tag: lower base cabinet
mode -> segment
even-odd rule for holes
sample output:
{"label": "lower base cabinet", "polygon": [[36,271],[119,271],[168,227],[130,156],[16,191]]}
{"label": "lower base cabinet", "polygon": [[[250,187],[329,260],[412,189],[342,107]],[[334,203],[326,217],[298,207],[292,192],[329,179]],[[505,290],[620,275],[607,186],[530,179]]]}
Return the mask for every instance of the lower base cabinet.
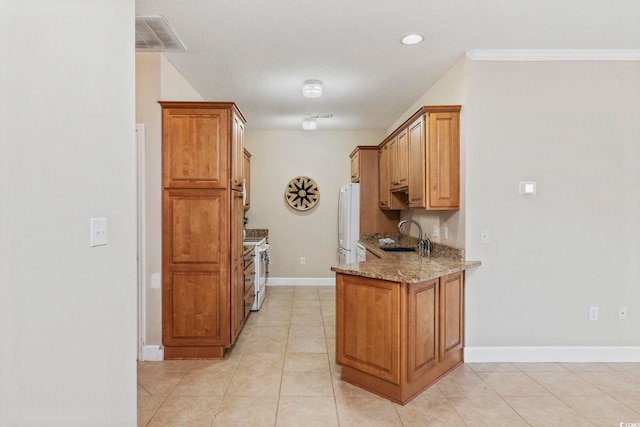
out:
{"label": "lower base cabinet", "polygon": [[356,385],[401,404],[405,404],[449,371],[463,362],[463,351],[464,275],[460,272],[416,284],[400,283],[343,274],[336,274],[336,362],[342,366],[342,380]]}

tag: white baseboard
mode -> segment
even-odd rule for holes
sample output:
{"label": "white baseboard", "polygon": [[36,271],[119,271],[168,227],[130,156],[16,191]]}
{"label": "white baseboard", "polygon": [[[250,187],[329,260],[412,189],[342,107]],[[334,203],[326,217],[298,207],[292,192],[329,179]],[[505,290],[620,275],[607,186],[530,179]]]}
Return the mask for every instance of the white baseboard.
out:
{"label": "white baseboard", "polygon": [[520,346],[516,347],[464,347],[464,359],[466,363],[533,362],[640,362],[640,346]]}
{"label": "white baseboard", "polygon": [[162,345],[145,345],[143,348],[143,357],[142,361],[160,361],[164,360],[164,349]]}
{"label": "white baseboard", "polygon": [[300,278],[278,277],[269,277],[267,280],[267,286],[335,286],[335,278]]}

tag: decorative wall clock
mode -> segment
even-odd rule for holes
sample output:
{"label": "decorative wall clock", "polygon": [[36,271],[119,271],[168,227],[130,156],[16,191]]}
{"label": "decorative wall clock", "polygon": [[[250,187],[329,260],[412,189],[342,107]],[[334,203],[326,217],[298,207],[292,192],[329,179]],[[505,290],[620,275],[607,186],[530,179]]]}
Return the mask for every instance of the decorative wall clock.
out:
{"label": "decorative wall clock", "polygon": [[311,178],[304,176],[298,176],[289,182],[285,190],[285,196],[288,204],[293,208],[300,211],[305,211],[314,207],[319,200],[320,195],[317,183]]}

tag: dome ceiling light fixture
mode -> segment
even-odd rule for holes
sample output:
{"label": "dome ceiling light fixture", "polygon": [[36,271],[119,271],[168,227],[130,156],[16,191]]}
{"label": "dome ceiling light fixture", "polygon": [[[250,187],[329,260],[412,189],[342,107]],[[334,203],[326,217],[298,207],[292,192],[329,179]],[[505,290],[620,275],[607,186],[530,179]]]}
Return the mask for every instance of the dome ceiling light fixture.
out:
{"label": "dome ceiling light fixture", "polygon": [[302,121],[302,128],[305,130],[315,130],[317,129],[318,119],[331,119],[333,116],[333,114],[326,114],[322,115],[312,114],[308,114]]}
{"label": "dome ceiling light fixture", "polygon": [[302,91],[304,97],[311,98],[316,98],[321,96],[323,91],[322,81],[318,80],[307,80],[303,82]]}
{"label": "dome ceiling light fixture", "polygon": [[410,34],[406,36],[405,36],[401,39],[401,43],[407,45],[412,45],[420,43],[424,40],[424,36],[423,36],[419,34]]}
{"label": "dome ceiling light fixture", "polygon": [[307,117],[302,120],[302,128],[305,130],[315,130],[317,127],[317,118]]}

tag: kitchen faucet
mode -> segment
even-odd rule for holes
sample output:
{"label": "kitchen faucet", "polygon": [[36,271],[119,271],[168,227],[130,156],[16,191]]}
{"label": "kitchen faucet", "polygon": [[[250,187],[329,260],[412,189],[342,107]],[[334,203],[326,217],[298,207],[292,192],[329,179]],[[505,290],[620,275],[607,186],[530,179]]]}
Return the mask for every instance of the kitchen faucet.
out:
{"label": "kitchen faucet", "polygon": [[406,223],[411,223],[415,224],[418,228],[419,233],[418,240],[418,250],[419,256],[423,256],[425,254],[425,250],[428,256],[431,251],[431,242],[429,238],[425,236],[426,242],[423,239],[423,235],[422,228],[417,221],[410,219],[400,221],[398,225],[398,229],[401,230],[401,227]]}

